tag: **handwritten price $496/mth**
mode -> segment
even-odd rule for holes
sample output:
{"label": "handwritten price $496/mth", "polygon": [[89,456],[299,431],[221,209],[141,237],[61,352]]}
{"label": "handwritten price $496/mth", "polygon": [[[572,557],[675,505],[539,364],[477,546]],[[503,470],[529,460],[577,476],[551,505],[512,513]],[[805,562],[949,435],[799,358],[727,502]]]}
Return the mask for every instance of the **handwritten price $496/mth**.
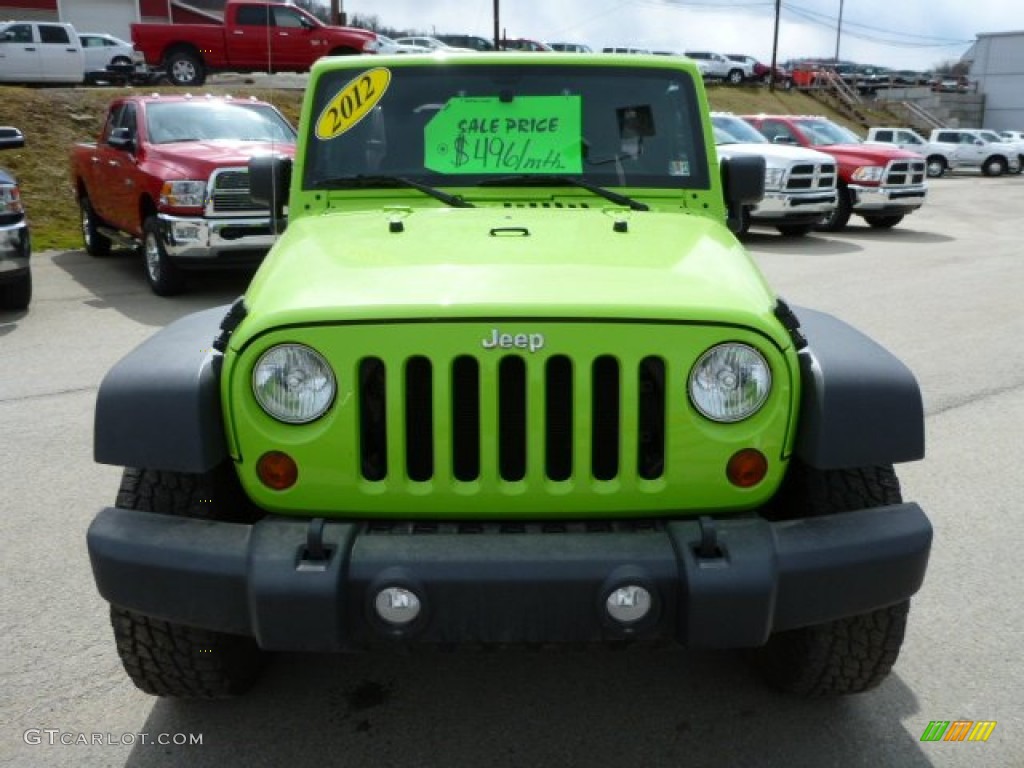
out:
{"label": "handwritten price $496/mth", "polygon": [[532,140],[508,140],[498,137],[475,137],[468,140],[464,134],[460,134],[454,141],[455,156],[452,163],[456,169],[468,165],[474,170],[484,171],[490,169],[505,171],[541,170],[548,171],[563,170],[562,158],[558,152],[541,150],[542,154],[530,156]]}

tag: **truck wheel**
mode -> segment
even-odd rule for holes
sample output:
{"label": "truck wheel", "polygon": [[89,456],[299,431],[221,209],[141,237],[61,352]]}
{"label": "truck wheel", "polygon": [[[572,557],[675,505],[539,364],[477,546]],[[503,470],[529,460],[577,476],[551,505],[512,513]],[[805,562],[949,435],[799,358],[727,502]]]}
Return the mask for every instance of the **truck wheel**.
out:
{"label": "truck wheel", "polygon": [[147,279],[153,292],[161,296],[170,296],[181,292],[184,287],[184,279],[180,271],[173,263],[169,257],[164,246],[159,221],[155,216],[151,216],[144,221],[143,254],[145,261]]}
{"label": "truck wheel", "polygon": [[0,310],[16,311],[26,309],[31,301],[32,291],[32,285],[31,272],[26,271],[24,275],[12,281],[0,285]]}
{"label": "truck wheel", "polygon": [[865,215],[864,218],[870,227],[878,229],[889,229],[895,226],[903,220],[904,216],[901,214],[893,215]]}
{"label": "truck wheel", "polygon": [[783,235],[789,237],[801,237],[805,236],[813,229],[814,225],[810,224],[781,224],[777,226],[778,231]]}
{"label": "truck wheel", "polygon": [[101,222],[91,205],[88,195],[84,193],[79,197],[81,227],[85,250],[90,255],[96,257],[107,256],[110,252],[112,243],[110,239],[100,233],[99,228]]}
{"label": "truck wheel", "polygon": [[997,177],[1002,175],[1007,170],[1007,162],[1001,157],[995,156],[987,159],[982,166],[982,172],[987,176]]}
{"label": "truck wheel", "polygon": [[948,167],[945,159],[940,156],[928,157],[926,163],[926,172],[928,177],[933,178],[938,178],[944,175]]}
{"label": "truck wheel", "polygon": [[743,82],[744,78],[742,70],[734,69],[729,71],[726,79],[730,84],[735,85],[741,84]]}
{"label": "truck wheel", "polygon": [[179,86],[201,86],[205,81],[206,75],[203,63],[199,56],[188,50],[178,50],[169,54],[166,60],[166,66],[167,74],[171,84]]}
{"label": "truck wheel", "polygon": [[821,221],[814,226],[818,231],[836,232],[842,231],[846,226],[852,213],[852,204],[848,190],[844,188],[839,188],[836,207],[825,217]]}
{"label": "truck wheel", "polygon": [[[143,615],[117,606],[111,606],[110,614],[117,650],[126,672],[138,688],[152,695],[185,698],[220,698],[245,692],[257,681],[267,658],[254,639],[186,626]],[[210,473],[201,475],[130,468],[125,469],[117,500],[120,507],[162,514],[223,519],[240,517],[235,510],[246,510],[247,506],[233,501],[231,488],[230,465]]]}
{"label": "truck wheel", "polygon": [[[767,644],[753,652],[753,661],[766,680],[776,689],[806,697],[842,695],[866,691],[879,685],[889,673],[898,656],[904,635],[909,608],[908,600],[884,608],[818,625],[780,632],[770,637]],[[814,470],[801,465],[791,466],[782,497],[788,510],[799,516],[818,516],[901,502],[898,479],[890,465],[848,470]]]}

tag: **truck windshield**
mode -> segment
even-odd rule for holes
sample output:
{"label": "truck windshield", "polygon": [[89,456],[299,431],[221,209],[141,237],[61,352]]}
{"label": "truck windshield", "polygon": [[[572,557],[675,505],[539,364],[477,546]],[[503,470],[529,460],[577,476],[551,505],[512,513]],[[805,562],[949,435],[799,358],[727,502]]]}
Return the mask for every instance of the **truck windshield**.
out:
{"label": "truck windshield", "polygon": [[720,115],[711,115],[717,144],[740,143],[770,143],[764,136],[748,123],[739,117]]}
{"label": "truck windshield", "polygon": [[284,118],[275,110],[267,105],[237,102],[203,101],[196,100],[147,104],[146,112],[147,134],[151,143],[160,144],[179,142],[217,141],[244,142],[278,142],[291,144],[295,142],[295,132]]}
{"label": "truck windshield", "polygon": [[319,78],[310,122],[302,185],[308,189],[345,188],[345,177],[397,177],[435,186],[470,187],[512,176],[571,177],[602,187],[684,188],[707,189],[710,184],[697,93],[687,73],[671,69],[505,64],[463,65],[441,62],[435,65],[375,67],[328,72]]}
{"label": "truck windshield", "polygon": [[817,120],[801,120],[795,121],[813,146],[827,146],[837,144],[857,144],[862,143],[862,139],[851,131],[842,126],[827,120],[815,119]]}

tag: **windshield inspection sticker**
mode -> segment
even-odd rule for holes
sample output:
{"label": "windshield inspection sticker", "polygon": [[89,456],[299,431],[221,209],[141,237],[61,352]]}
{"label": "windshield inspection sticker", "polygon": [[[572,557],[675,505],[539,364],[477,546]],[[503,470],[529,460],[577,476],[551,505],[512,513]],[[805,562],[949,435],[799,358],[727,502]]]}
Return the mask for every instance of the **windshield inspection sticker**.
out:
{"label": "windshield inspection sticker", "polygon": [[391,71],[385,68],[375,68],[365,72],[350,80],[324,108],[316,122],[315,135],[319,140],[329,140],[338,137],[358,124],[382,98],[391,81]]}
{"label": "windshield inspection sticker", "polygon": [[424,127],[425,156],[424,166],[441,174],[492,173],[498,174],[517,173],[582,173],[581,97],[577,95],[559,96],[520,96],[508,101],[494,97],[453,97]]}

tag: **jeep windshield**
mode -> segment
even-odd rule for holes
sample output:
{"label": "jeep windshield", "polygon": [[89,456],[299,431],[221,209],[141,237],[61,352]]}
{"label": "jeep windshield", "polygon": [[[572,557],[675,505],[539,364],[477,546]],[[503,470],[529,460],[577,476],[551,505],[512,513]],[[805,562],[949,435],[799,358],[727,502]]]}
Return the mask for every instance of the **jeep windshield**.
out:
{"label": "jeep windshield", "polygon": [[348,181],[370,176],[379,187],[391,176],[397,189],[413,181],[433,188],[497,186],[505,179],[520,187],[535,175],[539,185],[550,185],[557,180],[601,194],[596,188],[617,187],[679,189],[708,189],[709,181],[698,96],[688,73],[673,69],[513,63],[466,64],[441,61],[428,65],[376,67],[325,72],[317,81],[303,174],[305,189],[352,188]]}
{"label": "jeep windshield", "polygon": [[813,146],[828,146],[838,144],[860,144],[864,141],[849,129],[827,120],[817,119],[813,120],[795,120],[796,123]]}

